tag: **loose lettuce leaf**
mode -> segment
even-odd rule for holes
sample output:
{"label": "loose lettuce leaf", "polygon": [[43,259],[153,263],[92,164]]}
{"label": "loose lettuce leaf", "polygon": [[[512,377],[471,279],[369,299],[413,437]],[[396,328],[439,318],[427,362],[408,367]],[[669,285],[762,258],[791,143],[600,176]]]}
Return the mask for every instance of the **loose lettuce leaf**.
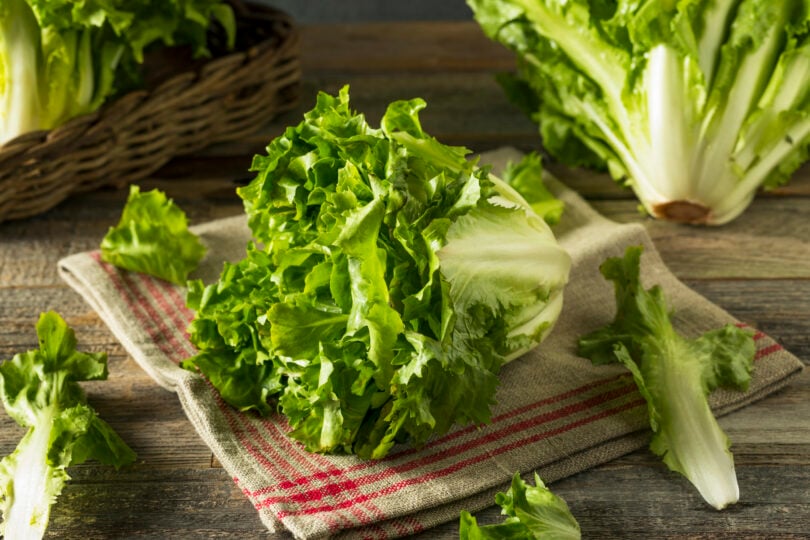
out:
{"label": "loose lettuce leaf", "polygon": [[496,494],[496,503],[502,507],[502,514],[508,517],[501,523],[492,525],[479,526],[475,518],[466,511],[462,511],[460,519],[460,540],[579,540],[581,536],[579,525],[571,513],[565,501],[550,491],[535,473],[535,486],[527,485],[517,472],[513,477],[511,487],[507,492]]}
{"label": "loose lettuce leaf", "polygon": [[159,190],[141,193],[139,187],[132,185],[118,225],[111,227],[101,243],[102,260],[121,268],[144,273],[161,278],[176,284],[184,285],[190,272],[194,270],[205,255],[206,249],[197,237],[189,231],[185,213]]}
{"label": "loose lettuce leaf", "polygon": [[100,419],[88,404],[78,381],[102,380],[107,378],[107,359],[105,353],[84,353],[76,351],[76,339],[73,331],[57,313],[42,313],[37,325],[40,349],[19,354],[0,364],[0,397],[7,412],[17,423],[28,429],[14,452],[0,461],[0,495],[3,517],[2,531],[6,538],[41,538],[47,526],[50,509],[69,478],[67,467],[92,459],[117,467],[134,462],[136,455],[107,423]]}
{"label": "loose lettuce leaf", "polygon": [[720,386],[745,390],[749,384],[756,347],[750,331],[731,325],[708,332],[695,339],[687,339],[676,332],[672,325],[662,289],[657,285],[645,291],[640,280],[641,247],[628,247],[624,256],[607,259],[600,268],[603,276],[614,283],[617,310],[615,319],[612,323],[581,338],[578,345],[580,355],[590,359],[596,364],[621,363],[630,371],[642,395],[647,401],[653,437],[650,447],[671,469],[684,475],[693,483],[707,502],[719,509],[738,500],[739,490],[728,440],[717,423],[710,409],[707,397],[714,389]]}

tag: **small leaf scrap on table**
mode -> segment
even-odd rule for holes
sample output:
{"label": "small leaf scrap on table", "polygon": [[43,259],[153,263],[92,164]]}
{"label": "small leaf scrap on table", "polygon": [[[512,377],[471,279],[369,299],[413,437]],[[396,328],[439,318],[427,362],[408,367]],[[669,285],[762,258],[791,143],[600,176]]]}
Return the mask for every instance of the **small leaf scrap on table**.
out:
{"label": "small leaf scrap on table", "polygon": [[184,212],[162,192],[156,189],[142,194],[138,186],[132,185],[130,189],[129,195],[118,224],[110,229],[103,239],[100,247],[102,260],[121,268],[144,273],[184,286],[189,274],[197,267],[205,254],[206,249],[197,236],[189,231],[187,218]]}
{"label": "small leaf scrap on table", "polygon": [[460,518],[459,540],[579,540],[581,536],[580,527],[564,500],[547,488],[535,472],[534,478],[535,486],[528,485],[517,472],[513,477],[510,488],[507,492],[497,494],[495,500],[502,510],[502,514],[508,517],[499,524],[479,526],[476,519],[467,511],[462,511]]}

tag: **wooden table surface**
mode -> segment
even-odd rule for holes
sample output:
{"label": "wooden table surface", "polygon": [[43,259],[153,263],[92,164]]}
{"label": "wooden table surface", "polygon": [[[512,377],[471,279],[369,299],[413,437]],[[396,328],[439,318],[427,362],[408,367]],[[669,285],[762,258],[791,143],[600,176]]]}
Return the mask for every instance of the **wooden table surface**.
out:
{"label": "wooden table surface", "polygon": [[[86,303],[57,277],[56,263],[62,256],[96,248],[107,228],[118,220],[126,192],[104,190],[71,198],[48,213],[31,219],[0,224],[0,359],[36,347],[34,324],[41,310],[56,309],[75,328],[82,348],[110,353],[110,380],[86,384],[91,403],[139,454],[138,463],[118,472],[89,463],[71,469],[72,478],[52,512],[49,538],[268,538],[255,512],[188,423],[175,396],[159,387],[138,367]],[[303,30],[304,91],[301,105],[251,138],[171,162],[141,187],[165,189],[196,223],[242,212],[233,186],[247,179],[251,156],[311,107],[316,90],[336,91],[349,82],[354,106],[376,123],[388,101],[421,96],[430,104],[422,116],[425,129],[444,142],[483,151],[507,144],[528,151],[540,145],[535,126],[505,100],[492,74],[512,68],[511,55],[485,40],[473,22],[309,26]],[[741,411],[722,418],[720,423],[732,440],[741,491],[740,503],[720,513],[709,509],[686,482],[670,472],[648,451],[640,451],[551,485],[567,501],[588,538],[810,538],[810,373],[808,369],[789,387]],[[740,219],[723,228],[695,228],[652,221],[640,215],[633,197],[602,175],[550,166],[557,175],[584,195],[602,214],[621,222],[643,222],[668,265],[683,281],[739,318],[768,333],[806,363],[810,356],[810,167],[802,169],[791,184],[777,192],[760,196]],[[0,454],[8,454],[23,432],[4,414],[0,414]],[[457,521],[423,533],[422,538],[457,538]],[[495,508],[478,513],[481,522],[499,521]]]}

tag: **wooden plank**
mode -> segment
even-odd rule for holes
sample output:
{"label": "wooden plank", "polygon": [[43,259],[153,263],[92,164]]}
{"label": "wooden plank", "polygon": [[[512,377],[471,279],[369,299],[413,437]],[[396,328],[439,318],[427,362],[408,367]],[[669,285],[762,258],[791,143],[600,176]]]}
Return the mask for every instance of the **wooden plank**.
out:
{"label": "wooden plank", "polygon": [[80,538],[221,538],[250,539],[273,538],[260,522],[258,515],[223,469],[196,470],[179,467],[166,470],[143,464],[118,470],[94,466],[88,464],[71,469],[72,479],[53,508],[47,538],[59,539]]}
{"label": "wooden plank", "polygon": [[513,54],[504,47],[487,39],[480,27],[474,21],[385,22],[344,24],[316,24],[302,26],[302,67],[306,73],[329,71],[364,73],[393,73],[434,71],[442,73],[452,71],[503,71],[513,69],[515,62]]}
{"label": "wooden plank", "polygon": [[326,2],[311,0],[253,0],[282,10],[290,14],[297,21],[307,24],[318,22],[333,23],[337,22],[354,23],[360,21],[402,21],[425,20],[455,20],[470,19],[471,11],[464,1],[437,2],[433,0],[410,0],[406,2],[381,2],[377,0],[353,0],[349,2]]}
{"label": "wooden plank", "polygon": [[591,200],[595,209],[610,219],[624,223],[641,221],[646,227],[668,266],[681,279],[747,278],[758,279],[810,278],[810,222],[807,218],[807,200],[800,198],[761,198],[756,200],[740,218],[722,227],[697,227],[669,223],[639,216],[636,200]]}

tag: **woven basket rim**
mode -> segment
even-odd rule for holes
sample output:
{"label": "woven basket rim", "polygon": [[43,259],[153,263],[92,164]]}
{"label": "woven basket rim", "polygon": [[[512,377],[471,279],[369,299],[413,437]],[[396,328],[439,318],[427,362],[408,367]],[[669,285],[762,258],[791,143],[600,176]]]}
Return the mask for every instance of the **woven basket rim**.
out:
{"label": "woven basket rim", "polygon": [[35,152],[40,145],[56,142],[63,137],[75,138],[77,129],[85,132],[91,129],[94,125],[106,122],[113,115],[118,115],[123,104],[127,104],[126,109],[131,109],[152,95],[160,93],[162,88],[185,81],[192,82],[201,79],[205,73],[220,63],[231,63],[238,59],[240,65],[258,55],[261,49],[297,46],[299,37],[292,18],[285,12],[271,6],[238,0],[227,0],[232,6],[238,21],[273,22],[285,24],[287,35],[281,36],[282,40],[281,44],[276,44],[269,38],[253,43],[242,49],[235,49],[225,54],[214,57],[192,68],[177,72],[152,88],[140,88],[132,90],[106,102],[97,110],[71,118],[55,128],[29,131],[0,144],[0,163],[6,159],[21,153]]}
{"label": "woven basket rim", "polygon": [[190,48],[183,46],[161,49],[145,71],[148,87],[131,91],[109,101],[96,111],[73,118],[56,128],[25,133],[0,146],[0,221],[25,218],[47,211],[69,196],[109,185],[122,187],[147,177],[174,157],[189,154],[216,143],[239,140],[298,103],[301,87],[300,34],[291,17],[282,11],[272,7],[235,0],[227,0],[234,8],[238,30],[236,49],[220,53],[221,35],[210,44],[217,53],[212,58],[192,59]]}

